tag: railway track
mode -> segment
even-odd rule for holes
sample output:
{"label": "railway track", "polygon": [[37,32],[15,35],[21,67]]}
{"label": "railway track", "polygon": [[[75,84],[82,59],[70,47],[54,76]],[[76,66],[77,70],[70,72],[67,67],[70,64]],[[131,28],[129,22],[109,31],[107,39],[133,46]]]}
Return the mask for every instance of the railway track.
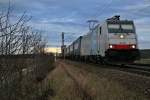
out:
{"label": "railway track", "polygon": [[[129,64],[125,65],[113,64],[106,64],[105,67],[106,68],[116,69],[122,71],[128,72],[136,74],[150,77],[150,65],[148,64]],[[99,66],[99,64],[96,64],[96,66]],[[104,67],[103,65],[102,67]]]}
{"label": "railway track", "polygon": [[[88,64],[93,66],[102,68],[113,69],[122,71],[131,73],[140,75],[150,77],[150,65],[148,64],[129,64],[125,65],[117,64],[102,64],[104,65],[100,64],[92,63],[87,63]],[[86,64],[82,62],[81,62],[79,63],[84,64]]]}
{"label": "railway track", "polygon": [[92,66],[92,64],[98,67],[101,66],[99,67],[110,69],[114,69],[118,70],[132,73],[136,74],[150,77],[150,64],[136,64],[138,63],[134,64],[136,63],[130,64],[123,65],[125,64],[121,65],[123,64],[113,64],[109,63],[108,65],[108,63],[103,65],[100,64],[90,63]]}
{"label": "railway track", "polygon": [[139,64],[141,65],[135,64],[136,65],[132,64],[130,65],[124,65],[123,68],[128,71],[134,73],[146,76],[150,76],[150,66],[143,65]]}

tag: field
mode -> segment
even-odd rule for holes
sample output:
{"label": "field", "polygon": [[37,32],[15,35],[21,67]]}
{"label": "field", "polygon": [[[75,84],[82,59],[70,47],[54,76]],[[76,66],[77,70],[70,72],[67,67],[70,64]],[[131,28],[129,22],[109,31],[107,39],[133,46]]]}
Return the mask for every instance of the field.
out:
{"label": "field", "polygon": [[135,62],[137,63],[146,64],[150,64],[150,50],[148,49],[144,50],[140,50],[141,55],[141,59]]}
{"label": "field", "polygon": [[145,59],[148,58],[146,59],[150,58],[150,49],[142,49],[144,50],[140,50],[141,56],[141,58]]}
{"label": "field", "polygon": [[54,61],[54,55],[18,55],[16,56],[0,56],[1,67],[1,71],[0,73],[1,77],[0,86],[0,96],[2,100],[150,100],[150,78],[148,77],[130,73],[118,70],[107,68],[109,66],[103,65],[95,66],[95,65],[78,62],[71,61],[67,60],[63,60],[57,59],[59,60]]}

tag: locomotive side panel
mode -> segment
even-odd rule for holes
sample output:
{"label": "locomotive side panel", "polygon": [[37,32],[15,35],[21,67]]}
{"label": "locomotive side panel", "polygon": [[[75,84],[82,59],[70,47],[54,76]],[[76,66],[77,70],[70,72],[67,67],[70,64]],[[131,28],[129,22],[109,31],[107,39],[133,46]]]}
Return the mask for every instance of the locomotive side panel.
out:
{"label": "locomotive side panel", "polygon": [[100,28],[100,34],[99,32],[100,36],[100,40],[99,38],[100,42],[99,45],[100,43],[100,49],[99,47],[101,57],[105,57],[105,52],[107,51],[108,43],[108,31],[106,21]]}
{"label": "locomotive side panel", "polygon": [[107,33],[108,35],[107,24],[105,23],[102,25],[95,26],[97,27],[90,33],[91,35],[91,51],[90,55],[97,56],[97,55],[100,56],[104,57],[105,55],[106,48],[107,46],[108,37]]}

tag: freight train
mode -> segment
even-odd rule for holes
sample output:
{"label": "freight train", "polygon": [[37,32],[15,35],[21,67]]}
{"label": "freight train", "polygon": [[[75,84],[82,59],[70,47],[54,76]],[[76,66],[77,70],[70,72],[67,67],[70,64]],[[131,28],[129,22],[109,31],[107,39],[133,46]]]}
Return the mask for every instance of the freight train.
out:
{"label": "freight train", "polygon": [[120,16],[114,16],[114,17],[107,19],[101,24],[100,23],[96,25],[94,29],[91,30],[86,34],[82,36],[81,36],[77,39],[70,45],[65,49],[65,54],[66,58],[75,60],[86,61],[90,61],[100,63],[112,62],[115,63],[131,63],[140,58],[140,55],[138,45],[136,30],[134,24],[135,23],[131,20],[122,20],[121,21]]}

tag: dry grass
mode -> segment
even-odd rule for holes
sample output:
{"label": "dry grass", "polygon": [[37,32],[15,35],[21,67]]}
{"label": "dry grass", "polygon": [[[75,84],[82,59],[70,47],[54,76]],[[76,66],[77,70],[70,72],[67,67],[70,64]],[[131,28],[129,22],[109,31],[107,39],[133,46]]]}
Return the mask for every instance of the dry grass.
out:
{"label": "dry grass", "polygon": [[[96,74],[90,73],[80,68],[74,66],[70,64],[62,63],[58,62],[60,63],[56,65],[58,66],[49,76],[49,80],[53,81],[52,86],[54,90],[56,95],[52,98],[49,100],[53,99],[51,100],[149,100],[144,97],[145,96],[138,94],[140,93],[132,92],[120,84],[115,81],[111,80],[108,79],[104,77],[102,78],[98,77]],[[91,98],[89,98],[85,97],[87,96]]]}
{"label": "dry grass", "polygon": [[104,78],[99,78],[96,74],[90,73],[85,72],[85,71],[78,68],[76,68],[72,66],[70,69],[74,74],[73,74],[76,79],[88,93],[93,99],[94,100],[136,100],[134,99],[138,100],[142,100],[140,99],[144,100],[143,97],[138,94],[132,92],[126,89],[121,85],[116,82],[103,77]]}

